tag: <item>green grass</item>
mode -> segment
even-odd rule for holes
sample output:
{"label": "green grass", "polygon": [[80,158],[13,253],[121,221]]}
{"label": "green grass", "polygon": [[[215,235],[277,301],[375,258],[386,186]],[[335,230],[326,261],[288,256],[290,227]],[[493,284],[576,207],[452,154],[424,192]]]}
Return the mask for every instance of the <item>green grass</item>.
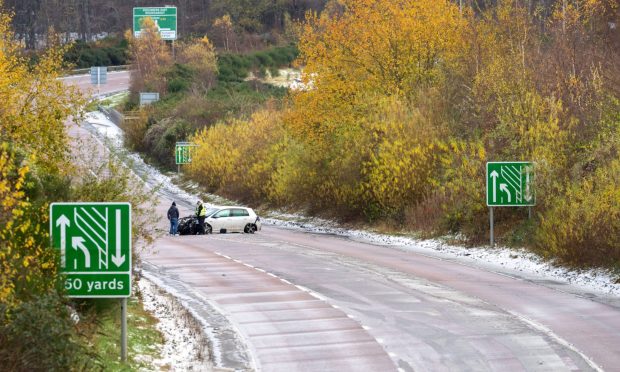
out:
{"label": "green grass", "polygon": [[120,299],[100,301],[101,303],[96,305],[99,309],[97,330],[91,340],[96,352],[100,358],[100,364],[104,371],[119,371],[152,370],[156,368],[150,362],[160,357],[160,351],[164,342],[163,335],[155,328],[158,321],[142,308],[142,304],[137,298],[133,297],[128,300],[127,330],[128,334],[127,346],[128,350],[127,363],[120,363],[120,320],[121,314]]}

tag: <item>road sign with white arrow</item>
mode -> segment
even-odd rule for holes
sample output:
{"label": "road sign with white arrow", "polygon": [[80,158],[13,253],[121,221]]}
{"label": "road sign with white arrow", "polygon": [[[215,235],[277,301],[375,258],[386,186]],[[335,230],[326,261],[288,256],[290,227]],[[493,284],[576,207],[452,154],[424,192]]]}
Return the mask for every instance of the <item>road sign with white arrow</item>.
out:
{"label": "road sign with white arrow", "polygon": [[532,162],[487,162],[487,206],[535,206],[535,197],[533,183],[534,179],[534,175],[533,171],[534,167]]}
{"label": "road sign with white arrow", "polygon": [[127,203],[53,203],[50,207],[50,233],[52,245],[60,251],[60,272],[65,276],[65,288],[70,297],[129,297],[131,293],[131,205]]}

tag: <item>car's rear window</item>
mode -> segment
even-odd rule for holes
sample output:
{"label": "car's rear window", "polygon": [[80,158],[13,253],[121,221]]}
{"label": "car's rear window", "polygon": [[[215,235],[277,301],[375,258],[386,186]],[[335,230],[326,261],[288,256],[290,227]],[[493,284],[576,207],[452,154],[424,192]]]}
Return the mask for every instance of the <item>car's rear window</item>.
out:
{"label": "car's rear window", "polygon": [[249,216],[249,212],[247,210],[243,209],[233,209],[231,215],[234,217],[238,217]]}

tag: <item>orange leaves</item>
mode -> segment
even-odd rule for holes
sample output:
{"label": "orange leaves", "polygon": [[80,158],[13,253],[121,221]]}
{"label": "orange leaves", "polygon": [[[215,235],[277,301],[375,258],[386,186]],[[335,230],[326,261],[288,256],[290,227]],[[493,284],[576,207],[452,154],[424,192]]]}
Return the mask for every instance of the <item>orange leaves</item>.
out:
{"label": "orange leaves", "polygon": [[408,95],[421,84],[431,83],[439,78],[441,66],[448,66],[458,53],[463,42],[461,37],[465,22],[458,12],[458,8],[448,1],[440,0],[417,0],[399,1],[377,0],[341,0],[339,4],[343,11],[328,17],[325,13],[320,17],[311,17],[306,26],[300,45],[301,54],[308,73],[318,73],[318,89],[322,89],[324,85],[352,85],[359,89],[376,91],[387,94],[399,94]]}
{"label": "orange leaves", "polygon": [[142,91],[154,91],[164,94],[166,91],[166,83],[162,76],[164,69],[173,63],[170,50],[164,41],[160,37],[157,25],[150,17],[146,17],[143,21],[140,35],[138,38],[134,38],[131,32],[127,31],[125,35],[129,42],[132,63],[133,69],[130,88],[132,92],[136,94]]}

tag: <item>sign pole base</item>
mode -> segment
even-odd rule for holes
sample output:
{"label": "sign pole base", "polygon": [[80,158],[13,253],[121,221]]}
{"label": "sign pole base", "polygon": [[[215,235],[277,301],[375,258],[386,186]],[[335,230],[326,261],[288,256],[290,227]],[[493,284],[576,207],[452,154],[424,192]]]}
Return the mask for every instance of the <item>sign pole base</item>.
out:
{"label": "sign pole base", "polygon": [[489,207],[489,211],[490,227],[490,246],[493,247],[494,247],[494,222],[493,207]]}
{"label": "sign pole base", "polygon": [[121,362],[126,364],[127,358],[127,298],[122,298],[121,301]]}

